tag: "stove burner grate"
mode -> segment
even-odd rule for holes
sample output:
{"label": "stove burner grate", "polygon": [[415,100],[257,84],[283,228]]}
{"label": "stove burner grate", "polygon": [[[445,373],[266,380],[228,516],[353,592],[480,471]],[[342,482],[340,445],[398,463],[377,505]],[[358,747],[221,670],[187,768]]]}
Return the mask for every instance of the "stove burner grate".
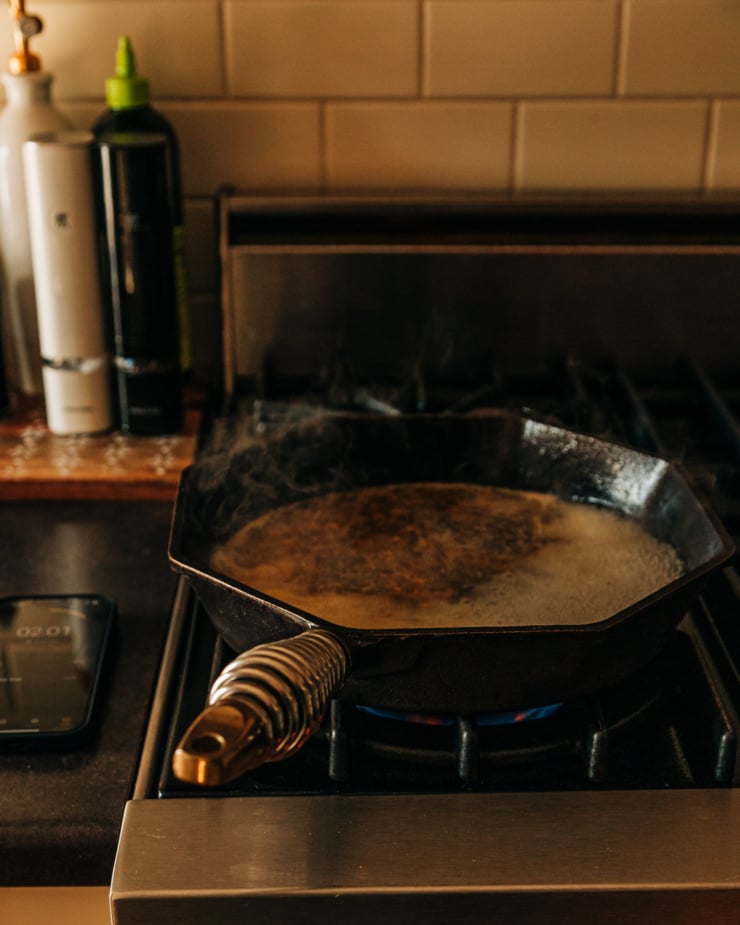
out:
{"label": "stove burner grate", "polygon": [[[411,723],[357,709],[357,705],[334,699],[322,725],[302,751],[283,762],[265,765],[214,791],[220,795],[488,791],[714,787],[737,784],[740,772],[734,757],[739,727],[729,698],[718,683],[714,655],[705,644],[704,613],[687,616],[658,659],[622,683],[522,723],[479,725],[472,717],[446,717],[442,724]],[[195,602],[186,662],[176,700],[167,754],[171,753],[183,730],[203,705],[211,679],[234,654],[216,637],[211,622]],[[159,786],[160,797],[205,796],[215,792],[182,784],[172,776],[168,757],[163,764]]]}

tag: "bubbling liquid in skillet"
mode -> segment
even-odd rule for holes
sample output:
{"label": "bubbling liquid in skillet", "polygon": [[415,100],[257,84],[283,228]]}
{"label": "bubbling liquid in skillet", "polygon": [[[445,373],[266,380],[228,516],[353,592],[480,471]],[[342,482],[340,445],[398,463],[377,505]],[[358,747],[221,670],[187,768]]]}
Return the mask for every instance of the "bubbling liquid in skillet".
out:
{"label": "bubbling liquid in skillet", "polygon": [[563,501],[554,495],[464,483],[411,483],[379,486],[328,494],[278,507],[249,522],[213,554],[210,564],[223,574],[269,596],[340,626],[368,629],[551,625],[575,625],[602,621],[660,589],[683,573],[683,566],[674,548],[653,538],[637,521],[598,506]]}

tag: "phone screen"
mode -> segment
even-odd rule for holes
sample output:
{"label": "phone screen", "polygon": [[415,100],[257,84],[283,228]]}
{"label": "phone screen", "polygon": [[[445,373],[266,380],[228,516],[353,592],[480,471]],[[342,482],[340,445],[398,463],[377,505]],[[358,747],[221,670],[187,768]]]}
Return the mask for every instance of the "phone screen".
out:
{"label": "phone screen", "polygon": [[0,747],[26,745],[30,747],[69,744],[75,736],[81,736],[89,729],[101,676],[101,670],[114,619],[115,603],[109,598],[97,595],[10,598],[0,599]]}

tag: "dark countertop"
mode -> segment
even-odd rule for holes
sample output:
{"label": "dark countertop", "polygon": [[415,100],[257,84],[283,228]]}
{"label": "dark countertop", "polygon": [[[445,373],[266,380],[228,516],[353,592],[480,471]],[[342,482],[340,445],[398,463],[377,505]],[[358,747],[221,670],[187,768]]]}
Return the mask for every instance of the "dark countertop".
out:
{"label": "dark countertop", "polygon": [[138,757],[149,702],[152,695],[176,579],[167,562],[167,544],[172,502],[92,501],[4,502],[0,508],[0,596],[89,593],[106,594],[117,600],[118,614],[97,735],[87,744],[74,750],[42,754],[0,754],[0,886],[61,885],[102,885],[110,882],[121,818]]}

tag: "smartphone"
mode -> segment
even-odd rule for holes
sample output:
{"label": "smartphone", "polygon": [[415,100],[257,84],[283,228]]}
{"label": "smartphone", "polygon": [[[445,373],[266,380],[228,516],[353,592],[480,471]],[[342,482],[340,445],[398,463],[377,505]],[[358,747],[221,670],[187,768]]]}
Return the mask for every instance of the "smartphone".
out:
{"label": "smartphone", "polygon": [[73,595],[0,598],[0,750],[35,750],[73,748],[87,741],[93,729],[116,612],[116,602],[106,595]]}

